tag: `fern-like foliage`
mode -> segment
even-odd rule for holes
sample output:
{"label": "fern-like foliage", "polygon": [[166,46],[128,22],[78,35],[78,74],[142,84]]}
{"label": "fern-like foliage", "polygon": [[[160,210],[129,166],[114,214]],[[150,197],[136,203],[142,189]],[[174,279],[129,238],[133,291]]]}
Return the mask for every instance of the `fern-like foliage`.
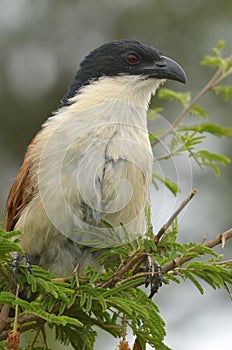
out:
{"label": "fern-like foliage", "polygon": [[[17,244],[8,240],[9,236],[15,235],[1,230],[1,240],[5,248],[0,250],[1,268],[1,281],[0,304],[8,305],[12,308],[19,307],[19,312],[17,320],[19,333],[29,328],[36,330],[46,323],[50,327],[55,329],[56,338],[65,345],[71,344],[74,349],[93,349],[97,335],[98,329],[102,329],[114,337],[122,337],[122,321],[126,319],[126,325],[131,328],[142,349],[146,350],[146,344],[150,344],[155,349],[169,349],[164,342],[165,334],[165,324],[154,301],[149,299],[147,292],[138,287],[144,283],[146,273],[140,259],[148,254],[162,265],[164,273],[163,280],[164,284],[178,283],[182,280],[190,279],[202,295],[204,291],[201,281],[205,281],[214,289],[223,288],[228,289],[228,285],[232,285],[232,262],[222,262],[222,256],[218,255],[213,249],[198,243],[177,243],[177,237],[178,227],[176,219],[171,228],[164,233],[158,243],[155,243],[155,235],[149,230],[147,235],[125,245],[105,252],[99,259],[103,264],[109,261],[109,257],[116,256],[114,267],[108,269],[103,273],[98,273],[90,267],[86,268],[83,276],[76,277],[61,279],[52,279],[51,275],[38,266],[33,266],[33,275],[29,273],[23,264],[20,266],[18,280],[20,287],[20,291],[28,291],[21,296],[17,297],[12,289],[12,284],[10,263],[11,259],[10,254],[16,248],[21,251]],[[14,318],[8,317],[6,321],[10,330]],[[174,261],[175,265],[165,271],[165,266]],[[2,340],[6,335],[4,329],[0,335]],[[133,262],[133,268],[124,269]],[[148,227],[152,228],[150,221]]]}
{"label": "fern-like foliage", "polygon": [[[217,69],[216,73],[195,98],[192,98],[190,92],[181,93],[173,90],[163,88],[158,91],[158,98],[163,99],[172,100],[180,104],[184,108],[169,130],[160,130],[156,133],[149,136],[154,149],[159,142],[163,142],[167,135],[172,135],[165,149],[165,153],[157,158],[157,160],[167,160],[187,153],[202,169],[207,168],[211,168],[218,177],[221,173],[221,168],[226,166],[232,161],[229,157],[221,154],[217,154],[201,148],[204,140],[210,135],[217,137],[223,137],[232,138],[232,128],[220,125],[210,121],[210,115],[203,107],[199,105],[199,101],[204,95],[210,91],[214,91],[217,95],[221,95],[226,102],[232,98],[232,86],[222,84],[225,79],[232,75],[232,56],[224,58],[222,52],[224,45],[224,41],[220,41],[217,46],[213,49],[213,55],[204,57],[201,64]],[[165,176],[155,173],[155,178],[165,184],[169,190],[175,194],[175,185],[170,179],[166,183]],[[171,181],[172,186],[169,185]]]}

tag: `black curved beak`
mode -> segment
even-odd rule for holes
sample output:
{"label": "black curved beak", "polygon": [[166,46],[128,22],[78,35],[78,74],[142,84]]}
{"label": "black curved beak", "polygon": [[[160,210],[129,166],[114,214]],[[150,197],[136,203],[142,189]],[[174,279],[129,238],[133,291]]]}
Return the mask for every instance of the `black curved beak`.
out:
{"label": "black curved beak", "polygon": [[151,66],[146,66],[143,68],[145,71],[149,76],[149,77],[153,77],[159,79],[167,79],[171,80],[178,81],[185,84],[187,80],[186,75],[184,71],[180,65],[173,60],[168,57],[164,56],[161,56],[161,58],[153,63],[155,64]]}

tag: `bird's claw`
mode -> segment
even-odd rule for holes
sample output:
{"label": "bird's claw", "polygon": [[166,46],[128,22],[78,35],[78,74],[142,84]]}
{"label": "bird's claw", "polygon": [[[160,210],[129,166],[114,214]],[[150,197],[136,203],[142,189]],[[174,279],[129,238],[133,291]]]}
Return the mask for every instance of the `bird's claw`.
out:
{"label": "bird's claw", "polygon": [[31,265],[32,261],[34,262],[35,258],[38,258],[26,253],[25,255],[20,254],[19,252],[15,252],[13,255],[12,268],[12,274],[14,286],[16,289],[17,284],[18,274],[18,269],[20,262],[24,262],[29,273],[32,274],[33,274],[33,270]]}
{"label": "bird's claw", "polygon": [[159,287],[163,286],[162,285],[162,269],[160,265],[152,258],[148,255],[146,260],[145,263],[146,269],[148,273],[146,277],[145,283],[145,287],[148,287],[150,284],[150,289],[151,287],[149,298],[151,299],[154,295],[154,294],[158,292]]}

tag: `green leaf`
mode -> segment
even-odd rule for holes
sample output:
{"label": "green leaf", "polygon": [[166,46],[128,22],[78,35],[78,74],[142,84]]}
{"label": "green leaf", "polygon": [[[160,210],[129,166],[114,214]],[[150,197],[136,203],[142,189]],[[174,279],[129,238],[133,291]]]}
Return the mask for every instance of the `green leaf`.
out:
{"label": "green leaf", "polygon": [[87,298],[87,293],[85,292],[81,294],[80,305],[82,308],[86,302]]}
{"label": "green leaf", "polygon": [[[132,313],[132,309],[130,308],[129,303],[126,302],[128,301],[123,298],[114,297],[110,297],[109,303],[119,310],[123,311],[125,313],[130,317]],[[146,317],[148,316],[147,314]]]}
{"label": "green leaf", "polygon": [[194,131],[198,133],[201,133],[206,132],[212,134],[216,136],[226,136],[231,138],[232,136],[232,128],[230,127],[224,127],[218,124],[214,123],[200,123],[202,124],[197,124],[189,126],[182,126],[178,129],[181,131]]}
{"label": "green leaf", "polygon": [[77,296],[75,292],[70,298],[67,304],[67,308],[69,308],[73,305],[76,300]]}
{"label": "green leaf", "polygon": [[161,100],[162,99],[174,100],[180,103],[185,107],[188,106],[188,105],[190,101],[190,93],[188,92],[182,93],[174,91],[174,90],[162,88],[163,89],[158,90],[158,96]]}
{"label": "green leaf", "polygon": [[52,311],[54,307],[57,302],[57,300],[55,299],[51,299],[47,305],[47,302],[44,301],[44,308],[47,308],[49,312],[53,312]]}
{"label": "green leaf", "polygon": [[190,110],[189,112],[192,116],[197,117],[208,118],[208,116],[209,116],[207,111],[205,109],[198,105],[194,105]]}
{"label": "green leaf", "polygon": [[63,320],[62,321],[64,325],[69,324],[79,327],[83,327],[84,326],[82,322],[81,322],[75,318],[73,318],[66,316],[61,316],[58,318]]}
{"label": "green leaf", "polygon": [[194,150],[195,146],[201,143],[205,138],[205,136],[193,136],[186,133],[186,134],[181,136],[183,142],[183,146],[181,146],[178,150],[178,152],[182,152],[188,150]]}
{"label": "green leaf", "polygon": [[165,284],[169,284],[169,280],[171,280],[176,283],[179,284],[180,284],[180,280],[170,272],[168,272],[163,279],[163,281]]}
{"label": "green leaf", "polygon": [[65,349],[70,343],[72,345],[73,350],[78,350],[83,349],[83,344],[85,344],[85,349],[88,350],[94,350],[94,346],[97,334],[97,332],[91,328],[87,327],[80,328],[70,324],[66,324],[65,326],[55,324],[55,328],[56,334],[56,339],[65,345]]}
{"label": "green leaf", "polygon": [[82,327],[83,323],[76,319],[68,316],[60,315],[58,316],[54,314],[50,313],[46,311],[41,308],[41,303],[40,303],[36,301],[32,302],[28,302],[24,300],[20,299],[18,299],[13,302],[13,306],[17,304],[23,308],[24,310],[28,311],[32,314],[36,315],[39,317],[44,319],[49,322],[64,325],[64,326],[68,323],[74,325],[78,327]]}
{"label": "green leaf", "polygon": [[221,265],[217,265],[216,263],[210,262],[195,261],[189,263],[186,268],[190,273],[194,274],[209,284],[212,288],[216,289],[217,288],[225,288],[225,282],[232,284],[232,279],[231,270],[224,269]]}
{"label": "green leaf", "polygon": [[2,291],[0,294],[0,304],[5,304],[12,305],[12,302],[15,301],[16,298],[15,295],[9,292]]}
{"label": "green leaf", "polygon": [[214,56],[210,56],[208,55],[204,57],[201,63],[201,64],[219,68],[224,72],[228,69],[229,65],[229,62],[227,58],[224,59],[222,56],[222,50],[225,44],[226,43],[222,40],[220,41],[219,41],[216,47],[212,49]]}
{"label": "green leaf", "polygon": [[4,255],[5,253],[16,252],[16,251],[22,253],[20,254],[24,254],[24,252],[22,248],[16,243],[0,236],[0,255]]}
{"label": "green leaf", "polygon": [[201,156],[206,158],[215,160],[223,165],[226,165],[230,163],[231,162],[230,158],[227,157],[221,154],[214,153],[206,151],[200,151],[197,153],[201,155]]}
{"label": "green leaf", "polygon": [[225,102],[226,101],[227,101],[232,98],[232,86],[218,85],[213,88],[213,89],[216,93],[218,95],[222,95],[222,96]]}
{"label": "green leaf", "polygon": [[192,281],[192,282],[203,296],[204,293],[204,290],[200,284],[193,275],[194,274],[190,273],[187,269],[184,272],[184,273],[188,279]]}
{"label": "green leaf", "polygon": [[217,165],[217,163],[222,164],[220,165],[224,166],[228,165],[231,161],[230,158],[220,154],[216,154],[205,150],[203,150],[196,152],[194,155],[199,159],[200,159],[202,165],[205,165],[211,167],[214,171],[216,175],[220,175],[220,169]]}
{"label": "green leaf", "polygon": [[98,272],[95,270],[94,270],[91,275],[89,280],[89,284],[94,284],[99,276],[100,275],[99,272]]}
{"label": "green leaf", "polygon": [[171,228],[165,231],[161,238],[160,242],[162,242],[162,244],[166,244],[170,242],[172,243],[176,243],[177,236],[178,230],[178,223],[176,218],[172,224]]}
{"label": "green leaf", "polygon": [[215,46],[212,50],[215,54],[217,56],[221,56],[221,53],[225,45],[225,41],[224,40],[220,40],[216,46],[216,48]]}
{"label": "green leaf", "polygon": [[1,229],[0,227],[0,236],[1,236],[6,239],[11,239],[11,238],[19,236],[23,234],[22,232],[17,230],[11,231],[9,231],[9,232],[4,229]]}
{"label": "green leaf", "polygon": [[87,313],[90,312],[92,305],[92,296],[93,295],[89,294],[87,296],[86,306],[85,309]]}
{"label": "green leaf", "polygon": [[185,132],[187,133],[181,135],[179,132],[178,134],[173,136],[171,140],[169,145],[171,152],[172,155],[178,155],[182,153],[187,151],[190,152],[194,150],[195,146],[199,144],[205,139],[205,135],[200,136],[196,136],[189,133],[189,131]]}
{"label": "green leaf", "polygon": [[208,56],[209,55],[205,56],[201,62],[202,65],[205,65],[215,67],[220,67],[223,63],[221,58],[218,57]]}
{"label": "green leaf", "polygon": [[50,294],[56,299],[58,299],[59,293],[58,295],[58,290],[53,283],[51,283],[48,281],[46,281],[40,278],[37,278],[37,282],[38,286],[40,286],[45,292]]}
{"label": "green leaf", "polygon": [[153,173],[153,182],[154,184],[154,179],[157,179],[163,183],[174,195],[175,197],[179,191],[180,193],[180,188],[174,183],[169,179],[166,177],[164,177],[156,173]]}
{"label": "green leaf", "polygon": [[103,297],[106,298],[110,296],[117,295],[118,295],[118,292],[123,292],[121,291],[127,290],[132,287],[137,283],[135,282],[139,283],[144,281],[144,277],[139,277],[136,279],[134,279],[121,284],[122,285],[113,288],[103,293]]}
{"label": "green leaf", "polygon": [[154,244],[154,240],[150,239],[145,239],[143,243],[144,248],[146,252],[155,252],[157,251],[157,247],[155,243]]}
{"label": "green leaf", "polygon": [[[59,315],[62,315],[65,311],[66,307],[67,309],[67,304],[63,299],[60,303],[59,311]],[[52,312],[52,309],[51,310]]]}

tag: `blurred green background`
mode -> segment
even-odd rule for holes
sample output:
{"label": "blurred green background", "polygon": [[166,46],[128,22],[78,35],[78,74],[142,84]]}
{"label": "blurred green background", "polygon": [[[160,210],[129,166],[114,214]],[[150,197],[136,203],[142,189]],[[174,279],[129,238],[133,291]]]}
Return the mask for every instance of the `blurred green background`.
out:
{"label": "blurred green background", "polygon": [[[174,59],[184,67],[188,78],[188,83],[185,87],[170,82],[165,86],[183,91],[190,90],[194,96],[207,81],[213,72],[209,69],[199,65],[199,61],[221,39],[225,39],[227,44],[225,53],[230,54],[232,50],[231,40],[232,20],[232,2],[228,0],[215,1],[163,0],[82,0],[78,1],[44,0],[0,0],[0,65],[1,69],[0,90],[1,107],[0,148],[0,214],[2,219],[6,198],[24,156],[27,145],[43,123],[58,105],[80,62],[89,51],[103,43],[115,39],[127,38],[140,40],[157,48],[164,54]],[[205,296],[201,297],[190,283],[179,286],[163,287],[155,299],[167,324],[168,335],[166,341],[169,346],[179,350],[231,349],[232,339],[231,331],[232,313],[231,304],[225,291],[212,291],[207,288]],[[201,172],[194,164],[192,168],[193,174],[192,185],[198,187],[200,192],[180,222],[180,240],[202,240],[206,234],[211,237],[229,228],[231,224],[231,187],[232,166],[224,169],[220,178],[216,178],[211,171]],[[225,104],[220,98],[211,93],[202,100],[202,105],[208,109],[213,120],[227,126],[231,126],[231,101]],[[231,142],[227,140],[208,140],[207,145],[210,150],[231,156]],[[165,117],[171,122],[180,110],[175,103],[166,103],[162,102]],[[115,349],[117,342],[113,342],[107,335],[101,334],[95,349]],[[158,194],[153,190],[152,195],[154,218],[159,205]],[[228,244],[225,251],[227,258],[231,258],[231,244]],[[155,96],[151,104],[162,105]],[[160,223],[165,220],[167,214],[164,209]],[[59,348],[55,345],[50,345],[54,350]],[[165,206],[169,206],[169,197]]]}

